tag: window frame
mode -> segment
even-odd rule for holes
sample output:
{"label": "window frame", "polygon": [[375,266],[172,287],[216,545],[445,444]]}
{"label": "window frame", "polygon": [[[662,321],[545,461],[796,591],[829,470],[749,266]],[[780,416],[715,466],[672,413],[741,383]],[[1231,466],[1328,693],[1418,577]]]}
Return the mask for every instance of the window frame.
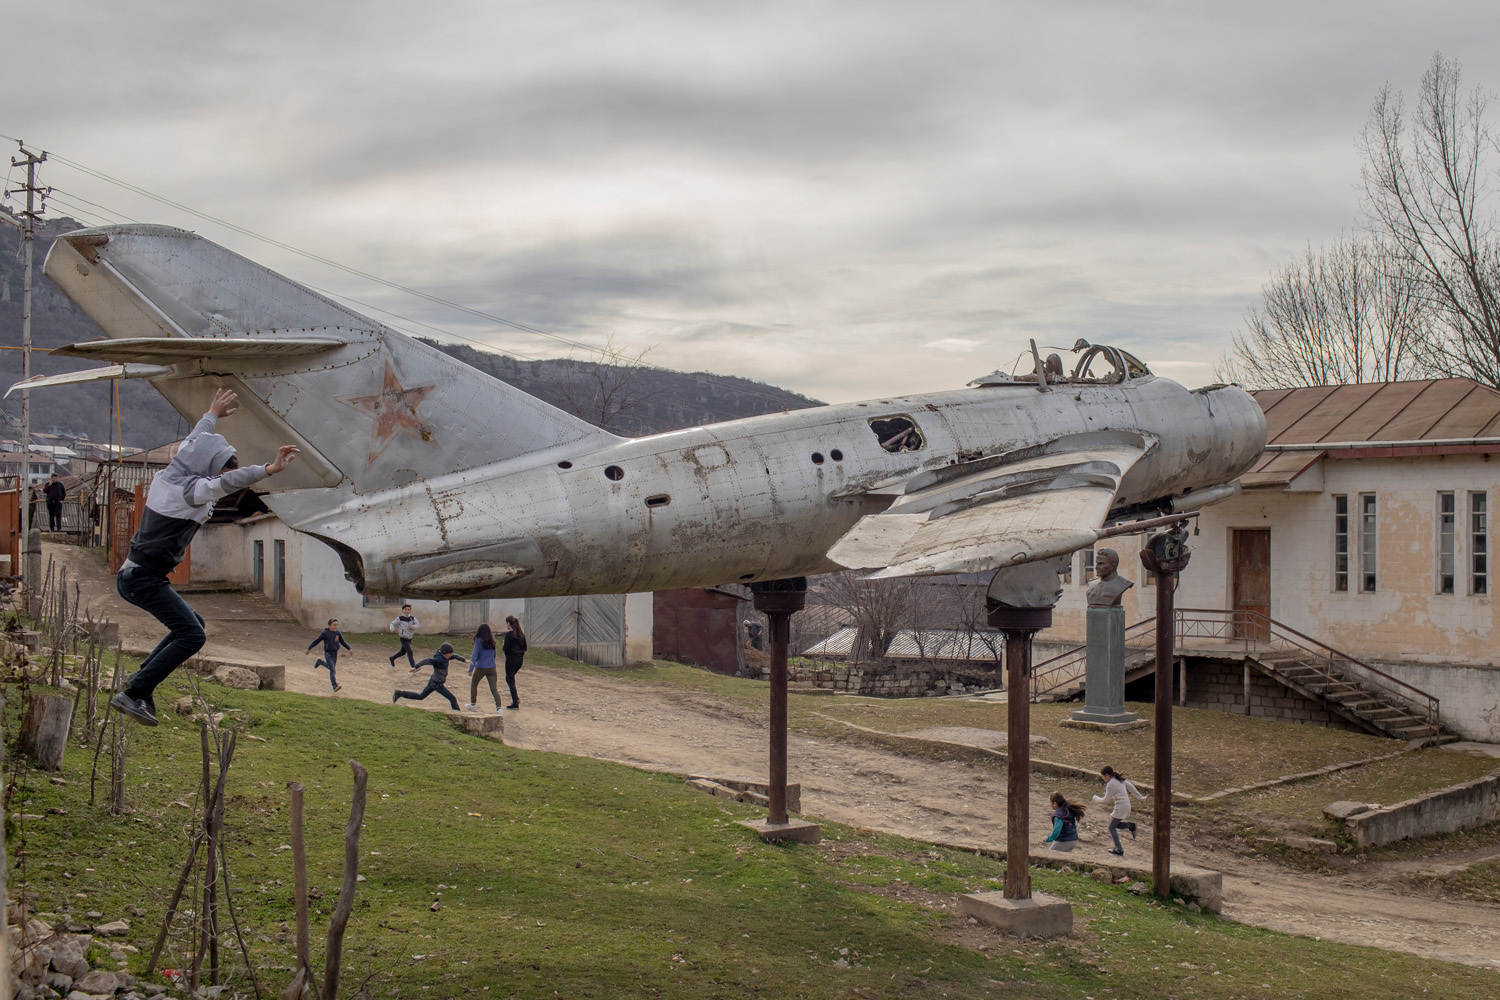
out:
{"label": "window frame", "polygon": [[1469,595],[1474,596],[1488,596],[1488,558],[1489,554],[1488,537],[1488,490],[1468,491],[1468,544]]}
{"label": "window frame", "polygon": [[1349,593],[1350,531],[1348,494],[1337,494],[1333,496],[1334,504],[1333,559],[1333,591],[1337,593]]}
{"label": "window frame", "polygon": [[1358,494],[1359,502],[1358,510],[1359,578],[1360,593],[1378,593],[1378,535],[1379,527],[1377,494],[1372,492]]}
{"label": "window frame", "polygon": [[1451,491],[1438,491],[1436,498],[1436,533],[1434,578],[1435,592],[1439,595],[1452,595],[1456,593],[1457,543],[1457,512],[1456,493]]}

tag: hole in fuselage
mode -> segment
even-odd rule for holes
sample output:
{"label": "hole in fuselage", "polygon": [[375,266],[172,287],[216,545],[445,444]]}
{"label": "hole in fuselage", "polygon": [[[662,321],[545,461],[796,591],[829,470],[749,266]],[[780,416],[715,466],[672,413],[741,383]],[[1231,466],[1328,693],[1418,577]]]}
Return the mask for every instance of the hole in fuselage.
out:
{"label": "hole in fuselage", "polygon": [[740,581],[748,581],[754,579],[755,575],[756,574],[750,573],[739,576]]}
{"label": "hole in fuselage", "polygon": [[648,507],[657,507],[664,506],[670,503],[671,499],[670,495],[664,494],[647,497],[645,502]]}
{"label": "hole in fuselage", "polygon": [[557,463],[558,467],[562,469],[570,469],[572,466],[572,462],[564,460]]}
{"label": "hole in fuselage", "polygon": [[838,449],[834,449],[830,451],[830,457],[835,461],[842,461],[843,457],[843,453]]}
{"label": "hole in fuselage", "polygon": [[819,465],[824,464],[824,457],[822,453],[818,452],[814,452],[811,456],[811,459],[814,464]]}
{"label": "hole in fuselage", "polygon": [[603,470],[606,478],[612,481],[618,481],[624,478],[624,470],[618,466],[610,465]]}
{"label": "hole in fuselage", "polygon": [[872,418],[869,423],[883,450],[893,454],[921,450],[925,443],[919,430],[910,417],[902,415],[880,418]]}

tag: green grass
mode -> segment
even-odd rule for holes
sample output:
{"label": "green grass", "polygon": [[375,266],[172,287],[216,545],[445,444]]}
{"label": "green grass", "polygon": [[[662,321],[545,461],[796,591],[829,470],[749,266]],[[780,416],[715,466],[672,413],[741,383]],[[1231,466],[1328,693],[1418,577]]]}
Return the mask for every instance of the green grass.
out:
{"label": "green grass", "polygon": [[[698,793],[672,777],[585,759],[523,751],[459,732],[438,713],[274,692],[239,692],[204,684],[202,690],[261,742],[242,738],[231,776],[226,819],[238,911],[266,985],[279,989],[287,982],[293,944],[274,938],[293,917],[286,782],[305,785],[310,882],[321,894],[313,920],[318,939],[336,899],[354,758],[369,769],[369,805],[360,846],[362,875],[345,949],[345,996],[368,976],[366,996],[616,997],[1085,996],[1158,997],[1321,996],[1326,983],[1357,980],[1365,997],[1406,997],[1424,988],[1457,998],[1493,995],[1493,973],[1393,954],[1278,935],[1134,896],[1071,874],[1036,871],[1036,888],[1072,899],[1081,928],[1075,939],[1045,944],[1005,938],[952,916],[956,892],[997,888],[1002,864],[991,859],[827,824],[822,847],[764,845],[734,822],[759,812]],[[10,811],[45,817],[24,821],[11,839],[11,894],[35,893],[39,910],[80,915],[91,908],[112,919],[141,904],[149,916],[133,920],[132,943],[147,951],[187,847],[193,801],[200,766],[196,725],[167,713],[160,728],[130,730],[130,815],[115,818],[89,803],[90,750],[69,747],[62,786],[24,768]],[[658,682],[678,675],[672,667],[637,671],[636,680]],[[188,964],[179,939],[166,966]],[[163,688],[162,706],[178,697]]]}

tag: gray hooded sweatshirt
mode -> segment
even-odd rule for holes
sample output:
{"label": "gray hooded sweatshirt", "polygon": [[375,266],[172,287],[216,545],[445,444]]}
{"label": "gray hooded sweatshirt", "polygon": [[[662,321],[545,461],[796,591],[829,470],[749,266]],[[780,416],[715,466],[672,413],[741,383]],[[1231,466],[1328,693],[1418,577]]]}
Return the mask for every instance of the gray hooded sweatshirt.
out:
{"label": "gray hooded sweatshirt", "polygon": [[183,443],[167,468],[155,475],[148,491],[145,510],[138,529],[131,541],[128,558],[123,567],[139,566],[166,575],[181,562],[198,527],[210,517],[214,502],[228,493],[254,484],[268,476],[264,465],[225,471],[224,466],[236,452],[222,435],[213,432],[217,418],[211,413],[206,413]]}

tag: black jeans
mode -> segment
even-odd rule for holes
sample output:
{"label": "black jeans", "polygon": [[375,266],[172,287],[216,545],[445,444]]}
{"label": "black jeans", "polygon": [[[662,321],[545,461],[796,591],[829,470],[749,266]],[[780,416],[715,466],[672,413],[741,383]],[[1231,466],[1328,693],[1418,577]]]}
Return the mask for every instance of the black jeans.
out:
{"label": "black jeans", "polygon": [[411,639],[407,637],[400,637],[401,649],[389,659],[391,664],[394,666],[395,661],[404,655],[408,660],[411,669],[416,669],[416,662],[413,656],[412,643]]}
{"label": "black jeans", "polygon": [[512,707],[518,706],[519,702],[515,681],[515,677],[522,665],[518,663],[514,665],[507,663],[505,667],[505,676],[511,698]]}
{"label": "black jeans", "polygon": [[440,694],[448,700],[454,711],[459,711],[459,704],[451,691],[446,687],[444,683],[430,678],[422,691],[417,693],[401,690],[395,691],[395,697],[416,700],[424,700],[431,694],[435,692]]}
{"label": "black jeans", "polygon": [[127,679],[126,693],[132,697],[149,701],[155,688],[174,670],[203,647],[206,641],[204,621],[171,586],[164,574],[138,565],[121,570],[117,577],[117,591],[124,600],[150,614],[167,627],[168,633],[142,663],[140,669]]}
{"label": "black jeans", "polygon": [[48,500],[46,504],[49,518],[49,530],[53,532],[57,532],[61,530],[62,507],[62,502],[58,501]]}

